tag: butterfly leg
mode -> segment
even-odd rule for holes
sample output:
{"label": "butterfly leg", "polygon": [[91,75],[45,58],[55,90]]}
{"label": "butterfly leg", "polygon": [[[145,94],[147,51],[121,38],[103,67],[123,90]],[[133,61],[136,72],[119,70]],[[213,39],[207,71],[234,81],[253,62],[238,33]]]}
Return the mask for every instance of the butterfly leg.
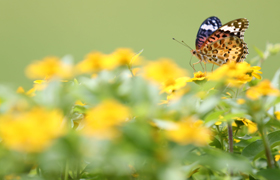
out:
{"label": "butterfly leg", "polygon": [[204,61],[205,68],[204,70],[205,76],[207,72],[206,64]]}
{"label": "butterfly leg", "polygon": [[196,71],[194,67],[194,65],[199,64],[197,63],[201,63],[201,60],[197,62],[192,64],[192,67],[194,71],[195,73]]}
{"label": "butterfly leg", "polygon": [[213,73],[214,65],[215,64],[213,64],[211,72],[212,71]]}
{"label": "butterfly leg", "polygon": [[202,71],[205,71],[203,66],[201,62],[200,61],[201,68],[202,66]]}

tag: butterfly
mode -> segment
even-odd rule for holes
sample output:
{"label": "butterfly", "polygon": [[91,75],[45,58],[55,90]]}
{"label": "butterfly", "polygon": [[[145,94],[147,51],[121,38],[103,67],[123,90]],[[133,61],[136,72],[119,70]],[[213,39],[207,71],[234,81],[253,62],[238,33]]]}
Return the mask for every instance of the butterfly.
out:
{"label": "butterfly", "polygon": [[191,50],[191,53],[200,60],[192,65],[202,62],[207,63],[211,63],[220,66],[230,61],[243,62],[249,52],[248,51],[247,45],[244,41],[244,35],[246,28],[248,30],[249,22],[246,18],[242,18],[234,20],[222,25],[220,19],[214,16],[213,16],[206,19],[201,25],[198,31],[196,39],[196,50]]}

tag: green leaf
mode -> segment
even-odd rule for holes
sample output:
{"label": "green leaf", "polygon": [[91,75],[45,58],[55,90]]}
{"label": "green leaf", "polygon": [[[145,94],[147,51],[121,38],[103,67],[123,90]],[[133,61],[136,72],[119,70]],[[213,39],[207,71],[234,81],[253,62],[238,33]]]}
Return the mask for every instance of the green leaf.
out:
{"label": "green leaf", "polygon": [[240,171],[250,173],[252,169],[252,168],[249,161],[244,157],[240,155],[236,154],[234,154],[222,151],[222,150],[211,148],[204,148],[205,153],[203,156],[199,156],[195,158],[195,160],[199,159],[201,165],[208,166],[206,167],[211,167],[211,170],[217,170],[219,171],[225,168],[226,167],[230,169],[234,172],[238,172]]}
{"label": "green leaf", "polygon": [[215,97],[210,97],[203,101],[200,106],[198,110],[199,113],[204,114],[208,113],[210,111],[214,108],[216,107],[216,106],[219,102],[220,98],[218,97],[217,97],[213,96]]}
{"label": "green leaf", "polygon": [[267,180],[278,180],[280,176],[280,170],[278,169],[264,169],[266,170],[262,170],[257,173],[257,175],[265,177]]}
{"label": "green leaf", "polygon": [[222,146],[220,142],[217,138],[216,139],[214,136],[213,141],[208,145],[213,146],[220,149],[222,148]]}
{"label": "green leaf", "polygon": [[169,130],[176,129],[177,127],[177,126],[174,122],[166,120],[155,119],[151,120],[158,126],[156,127],[162,128],[160,129]]}
{"label": "green leaf", "polygon": [[216,112],[212,112],[208,114],[204,120],[206,124],[207,127],[209,127],[213,125],[214,123],[218,121],[220,115],[221,115],[225,112],[223,111],[214,111]]}
{"label": "green leaf", "polygon": [[[244,148],[242,152],[242,155],[250,159],[256,159],[264,154],[264,146],[262,140],[256,140]],[[268,140],[271,148],[272,148],[280,144],[280,130],[278,131],[273,132],[269,134],[268,135]]]}
{"label": "green leaf", "polygon": [[254,45],[254,49],[260,57],[260,58],[264,59],[264,53],[259,49],[255,46]]}
{"label": "green leaf", "polygon": [[141,50],[131,59],[129,63],[129,67],[131,67],[134,61],[140,56],[144,49]]}
{"label": "green leaf", "polygon": [[245,115],[245,113],[230,113],[226,115],[225,114],[224,119],[229,120],[230,120],[236,117],[244,117]]}
{"label": "green leaf", "polygon": [[73,109],[73,112],[84,113],[85,113],[86,109],[87,110],[84,106],[76,105],[75,105]]}
{"label": "green leaf", "polygon": [[274,87],[279,89],[280,87],[279,83],[280,75],[280,68],[279,68],[274,75],[274,76],[271,82],[273,86]]}

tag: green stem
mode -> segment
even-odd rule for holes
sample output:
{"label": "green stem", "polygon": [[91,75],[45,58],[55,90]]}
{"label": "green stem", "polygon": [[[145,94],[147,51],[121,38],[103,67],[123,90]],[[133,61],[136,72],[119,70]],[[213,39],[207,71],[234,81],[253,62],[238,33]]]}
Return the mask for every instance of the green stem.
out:
{"label": "green stem", "polygon": [[38,165],[36,168],[36,172],[38,176],[41,176],[40,170]]}
{"label": "green stem", "polygon": [[76,170],[77,175],[76,178],[79,179],[80,179],[80,161],[78,161],[77,164],[77,172]]}
{"label": "green stem", "polygon": [[224,146],[223,141],[223,137],[220,131],[219,126],[220,125],[216,125],[216,127],[218,131],[220,139],[221,146],[221,150],[225,149],[223,148]]}
{"label": "green stem", "polygon": [[133,78],[134,76],[132,69],[130,65],[127,65],[128,68],[132,76]]}
{"label": "green stem", "polygon": [[66,159],[65,166],[64,179],[64,180],[68,180],[69,166],[69,164],[67,160]]}
{"label": "green stem", "polygon": [[272,155],[268,139],[265,128],[261,125],[259,125],[259,130],[261,134],[263,143],[264,144],[266,159],[267,157],[267,163],[269,168],[275,168],[274,160]]}
{"label": "green stem", "polygon": [[232,153],[233,153],[233,132],[231,122],[228,122],[228,132],[229,146],[229,152]]}

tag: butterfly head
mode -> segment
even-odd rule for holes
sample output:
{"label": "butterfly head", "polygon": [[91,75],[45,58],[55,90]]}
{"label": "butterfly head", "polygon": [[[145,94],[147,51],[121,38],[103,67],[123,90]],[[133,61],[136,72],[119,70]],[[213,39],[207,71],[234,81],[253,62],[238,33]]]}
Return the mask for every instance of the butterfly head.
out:
{"label": "butterfly head", "polygon": [[199,50],[192,50],[190,51],[192,55],[193,56],[194,56],[198,58],[198,56]]}
{"label": "butterfly head", "polygon": [[196,55],[197,53],[197,51],[196,50],[192,50],[190,51],[192,55]]}

